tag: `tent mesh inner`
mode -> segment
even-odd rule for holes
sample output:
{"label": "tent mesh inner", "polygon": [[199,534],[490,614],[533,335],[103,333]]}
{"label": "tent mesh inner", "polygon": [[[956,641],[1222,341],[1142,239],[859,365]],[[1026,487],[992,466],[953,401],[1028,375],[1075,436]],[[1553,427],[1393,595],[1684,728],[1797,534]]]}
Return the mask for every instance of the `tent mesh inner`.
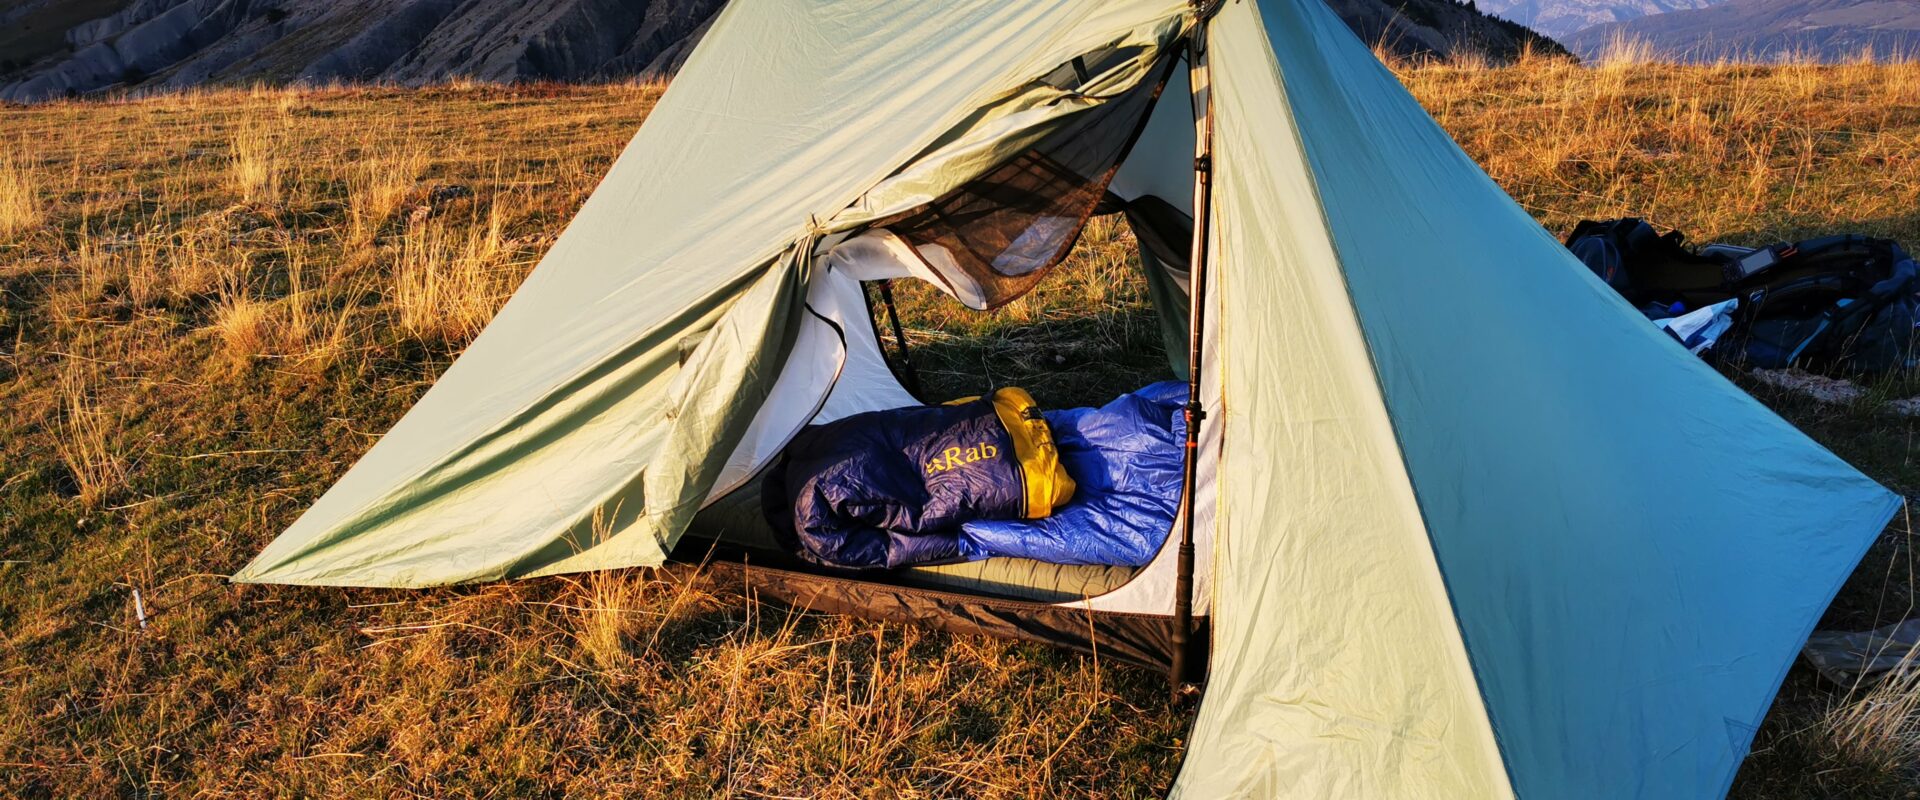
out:
{"label": "tent mesh inner", "polygon": [[906,240],[949,285],[955,279],[921,248],[944,250],[979,292],[954,291],[957,296],[976,294],[984,299],[983,308],[996,308],[1025,294],[1068,255],[1142,127],[1165,82],[1167,69],[1155,69],[1150,78],[1109,101],[1065,120],[1061,128],[1040,139],[1034,146],[931,203],[876,223]]}

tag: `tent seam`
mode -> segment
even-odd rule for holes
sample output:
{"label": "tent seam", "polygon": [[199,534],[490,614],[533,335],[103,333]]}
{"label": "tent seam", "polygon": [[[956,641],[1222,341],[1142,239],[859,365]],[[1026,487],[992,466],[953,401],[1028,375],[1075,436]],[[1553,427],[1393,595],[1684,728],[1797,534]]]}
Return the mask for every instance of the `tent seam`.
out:
{"label": "tent seam", "polygon": [[[1439,575],[1452,620],[1490,732],[1493,737],[1510,797],[1521,798],[1507,745],[1486,690],[1486,683],[1473,653],[1454,592],[1434,539],[1427,508],[1406,453],[1405,443],[1389,402],[1379,360],[1347,277],[1347,262],[1341,251],[1341,244],[1327,215],[1325,202],[1320,190],[1321,175],[1297,123],[1290,132],[1297,150],[1302,154],[1321,227],[1333,252],[1349,310],[1363,342],[1379,401],[1393,435],[1396,452],[1406,484],[1412,495],[1435,571]],[[1281,81],[1288,118],[1296,118],[1294,103],[1286,72],[1272,55],[1270,40],[1266,57]],[[1264,20],[1259,18],[1257,6],[1253,11],[1259,21],[1262,37],[1266,39]]]}

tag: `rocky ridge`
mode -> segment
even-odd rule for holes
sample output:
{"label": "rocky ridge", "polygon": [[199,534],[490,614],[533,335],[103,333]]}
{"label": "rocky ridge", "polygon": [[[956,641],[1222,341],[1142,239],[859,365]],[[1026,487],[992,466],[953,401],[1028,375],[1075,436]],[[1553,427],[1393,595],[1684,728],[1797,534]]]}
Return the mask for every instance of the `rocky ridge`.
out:
{"label": "rocky ridge", "polygon": [[[539,80],[580,81],[669,75],[680,66],[725,0],[22,0],[0,16],[0,42],[13,42],[21,58],[0,59],[0,101],[31,102],[118,89],[160,90],[205,84],[379,82],[415,85],[456,77],[499,82]],[[1328,0],[1360,36],[1404,55],[1449,55],[1465,49],[1502,61],[1529,49],[1561,54],[1561,46],[1520,25],[1480,14],[1469,0]],[[66,24],[92,10],[100,14]],[[60,36],[58,44],[35,37]]]}

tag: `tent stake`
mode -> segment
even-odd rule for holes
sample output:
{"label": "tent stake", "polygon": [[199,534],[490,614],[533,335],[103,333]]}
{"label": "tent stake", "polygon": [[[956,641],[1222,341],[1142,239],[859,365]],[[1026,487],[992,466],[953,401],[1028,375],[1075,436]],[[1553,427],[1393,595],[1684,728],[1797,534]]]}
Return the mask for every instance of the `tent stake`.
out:
{"label": "tent stake", "polygon": [[1194,522],[1200,428],[1206,416],[1201,390],[1207,285],[1213,121],[1206,35],[1207,16],[1202,13],[1187,45],[1196,120],[1196,139],[1193,240],[1190,255],[1189,285],[1190,309],[1188,402],[1185,408],[1186,431],[1182,493],[1182,518],[1177,556],[1171,662],[1169,674],[1171,699],[1178,701],[1182,696],[1188,673],[1187,658],[1193,623]]}

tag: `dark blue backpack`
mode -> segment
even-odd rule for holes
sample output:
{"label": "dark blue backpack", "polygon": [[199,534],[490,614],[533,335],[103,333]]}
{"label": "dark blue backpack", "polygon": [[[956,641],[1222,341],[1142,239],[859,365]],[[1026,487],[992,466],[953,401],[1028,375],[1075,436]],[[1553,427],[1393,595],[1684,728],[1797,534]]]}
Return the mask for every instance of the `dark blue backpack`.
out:
{"label": "dark blue backpack", "polygon": [[1566,242],[1570,250],[1623,297],[1655,318],[1739,298],[1734,327],[1713,351],[1758,367],[1800,366],[1824,370],[1871,372],[1905,368],[1913,364],[1916,317],[1920,317],[1920,271],[1898,242],[1857,235],[1837,235],[1752,249],[1713,244],[1695,251],[1677,231],[1661,234],[1640,219],[1580,222]]}

